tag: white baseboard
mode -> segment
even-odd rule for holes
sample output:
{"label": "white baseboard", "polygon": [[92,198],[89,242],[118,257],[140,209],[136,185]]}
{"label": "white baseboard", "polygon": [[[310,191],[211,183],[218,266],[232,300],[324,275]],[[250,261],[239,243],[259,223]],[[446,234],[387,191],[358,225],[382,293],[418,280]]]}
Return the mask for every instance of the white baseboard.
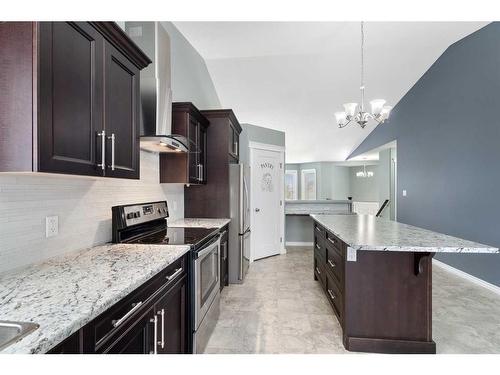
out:
{"label": "white baseboard", "polygon": [[485,281],[467,273],[451,266],[433,258],[433,264],[445,270],[471,282],[475,284],[483,287],[499,295],[500,295],[500,287]]}
{"label": "white baseboard", "polygon": [[313,242],[286,242],[285,246],[313,246]]}

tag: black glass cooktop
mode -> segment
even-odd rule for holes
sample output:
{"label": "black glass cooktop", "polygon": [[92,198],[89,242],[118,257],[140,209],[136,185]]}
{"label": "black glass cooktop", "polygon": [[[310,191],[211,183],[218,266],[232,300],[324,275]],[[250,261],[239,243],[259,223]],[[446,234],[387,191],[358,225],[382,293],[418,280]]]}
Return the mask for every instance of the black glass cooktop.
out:
{"label": "black glass cooktop", "polygon": [[137,237],[128,243],[149,244],[153,244],[186,245],[197,247],[217,233],[218,229],[214,228],[209,229],[207,228],[168,228],[166,227],[143,236]]}

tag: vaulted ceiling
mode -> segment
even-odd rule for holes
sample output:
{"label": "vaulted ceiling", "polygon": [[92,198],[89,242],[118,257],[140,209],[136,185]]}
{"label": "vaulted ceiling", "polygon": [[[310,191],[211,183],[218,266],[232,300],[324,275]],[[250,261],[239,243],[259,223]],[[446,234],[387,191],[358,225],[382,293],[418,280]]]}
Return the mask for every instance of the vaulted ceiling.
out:
{"label": "vaulted ceiling", "polygon": [[[286,162],[343,161],[375,127],[373,123],[363,129],[354,124],[344,129],[336,128],[334,112],[341,110],[344,102],[359,102],[360,68],[360,24],[351,22],[175,22],[176,26],[204,58],[223,106],[234,110],[240,122],[286,131]],[[390,105],[395,105],[449,45],[484,26],[486,22],[367,22],[365,26],[365,75],[366,99],[385,98]]]}

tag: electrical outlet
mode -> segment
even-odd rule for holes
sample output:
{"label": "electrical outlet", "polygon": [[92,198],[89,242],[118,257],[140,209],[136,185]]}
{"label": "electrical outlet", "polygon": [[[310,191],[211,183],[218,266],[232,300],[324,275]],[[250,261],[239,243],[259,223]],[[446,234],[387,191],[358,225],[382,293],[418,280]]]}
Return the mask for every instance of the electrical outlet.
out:
{"label": "electrical outlet", "polygon": [[407,195],[407,191],[406,190],[402,190],[402,194],[405,198]]}
{"label": "electrical outlet", "polygon": [[58,216],[47,216],[46,219],[46,236],[47,238],[52,237],[58,235]]}

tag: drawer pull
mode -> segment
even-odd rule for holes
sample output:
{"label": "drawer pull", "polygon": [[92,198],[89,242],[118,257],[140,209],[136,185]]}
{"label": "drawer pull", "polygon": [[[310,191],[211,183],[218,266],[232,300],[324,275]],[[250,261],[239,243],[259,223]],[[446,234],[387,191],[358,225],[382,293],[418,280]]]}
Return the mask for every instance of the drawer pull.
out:
{"label": "drawer pull", "polygon": [[140,302],[132,304],[132,309],[127,312],[123,317],[117,320],[112,320],[112,324],[115,328],[119,326],[135,312],[140,308],[143,303],[141,300]]}
{"label": "drawer pull", "polygon": [[318,243],[316,243],[315,246],[317,249],[320,249],[320,245],[319,247]]}
{"label": "drawer pull", "polygon": [[328,293],[331,299],[334,300],[336,299],[336,295],[329,289],[328,288]]}
{"label": "drawer pull", "polygon": [[336,240],[331,238],[331,237],[326,238],[333,244],[335,245],[336,244]]}
{"label": "drawer pull", "polygon": [[182,267],[177,269],[176,269],[174,273],[170,275],[166,276],[166,280],[169,281],[173,280],[174,279],[181,273],[182,273]]}
{"label": "drawer pull", "polygon": [[336,267],[336,263],[332,262],[329,258],[328,260],[328,264],[332,267],[330,268],[334,268]]}
{"label": "drawer pull", "polygon": [[321,232],[321,229],[320,228],[316,226],[315,229],[319,232]]}
{"label": "drawer pull", "polygon": [[316,267],[316,271],[318,274],[322,274],[321,273],[318,267]]}

